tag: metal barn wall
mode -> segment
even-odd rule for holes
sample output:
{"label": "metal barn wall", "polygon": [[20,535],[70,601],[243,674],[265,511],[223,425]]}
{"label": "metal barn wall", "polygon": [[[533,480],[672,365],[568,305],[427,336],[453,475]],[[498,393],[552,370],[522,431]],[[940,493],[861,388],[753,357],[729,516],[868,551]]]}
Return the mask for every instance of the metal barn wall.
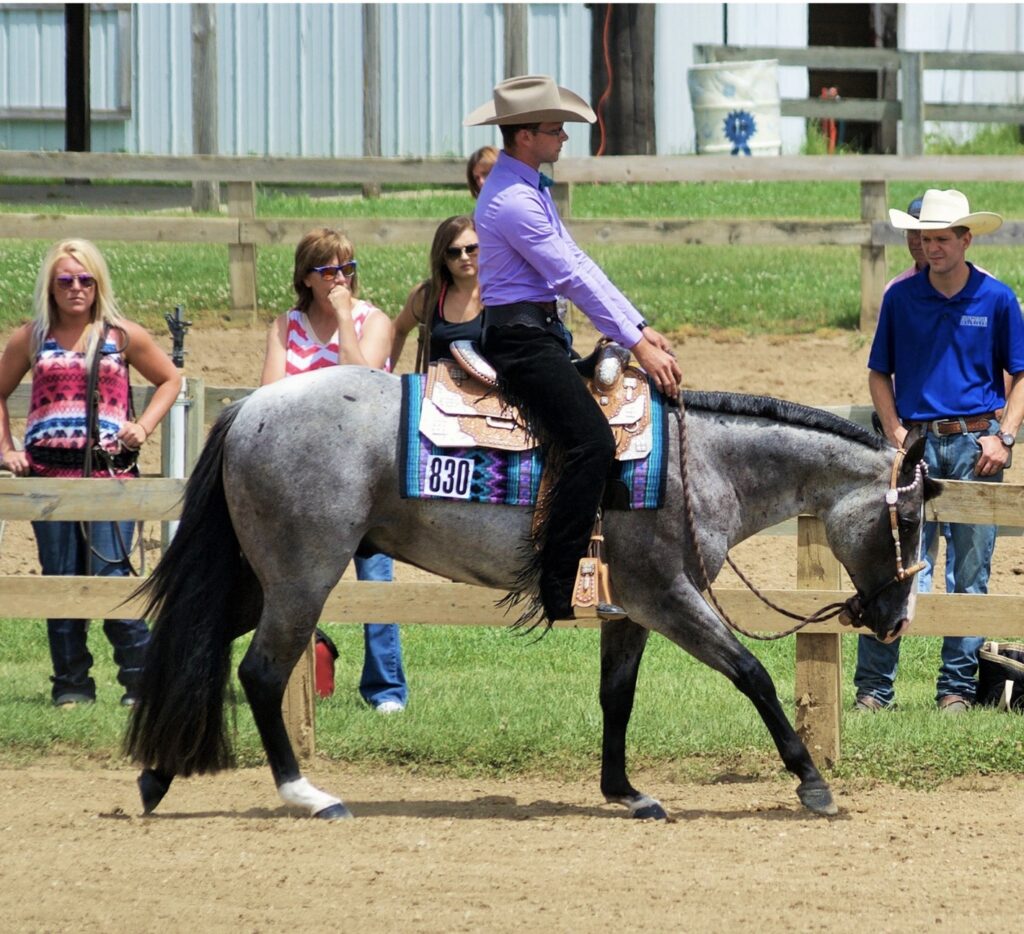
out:
{"label": "metal barn wall", "polygon": [[[362,150],[362,17],[360,4],[217,4],[220,152],[227,154],[359,156]],[[494,128],[462,128],[462,117],[485,100],[503,73],[502,4],[397,3],[380,5],[382,142],[384,155],[458,155],[499,139]],[[109,113],[93,122],[93,149],[169,154],[192,152],[190,7],[182,3],[92,4],[92,107]],[[738,45],[806,45],[807,5],[799,3],[659,4],[656,21],[656,115],[659,153],[686,153],[694,150],[694,127],[686,77],[696,43],[720,43],[723,38],[723,9],[727,10],[729,42]],[[0,5],[0,147],[11,149],[63,149],[65,128],[53,111],[64,108],[64,33],[62,5]],[[904,4],[900,20],[900,45],[909,49],[1009,51],[1024,49],[1024,11],[1019,4]],[[579,3],[529,5],[529,65],[589,98],[591,12]],[[1020,74],[931,72],[926,74],[925,100],[1020,101]],[[808,94],[805,69],[780,68],[780,92],[786,98]],[[797,152],[803,140],[803,120],[783,119],[783,152]],[[589,129],[571,127],[567,155],[589,153]],[[970,127],[938,126],[938,130],[963,135]],[[130,118],[118,120],[113,111],[130,106]]]}
{"label": "metal barn wall", "polygon": [[[722,44],[724,28],[723,9],[728,13],[728,40],[730,45],[771,45],[805,47],[807,34],[807,4],[784,4],[730,3],[724,4],[659,4],[656,18],[656,111],[658,152],[662,154],[691,153],[695,151],[695,127],[687,80],[687,71],[694,63],[694,45],[699,44]],[[805,97],[808,89],[807,72],[802,68],[779,68],[779,89],[781,97]],[[798,153],[805,137],[804,119],[785,117],[782,121],[782,152]]]}
{"label": "metal barn wall", "polygon": [[[0,4],[0,149],[62,150],[66,142],[63,120],[45,119],[44,109],[53,108],[63,111],[65,104],[64,69],[65,44],[63,4]],[[130,54],[130,11],[127,5],[93,4],[90,34],[92,56],[91,97],[94,110],[114,111],[129,104],[131,85],[125,86],[126,69],[123,74],[119,66]],[[99,151],[125,150],[124,121],[95,121],[92,128],[93,147]]]}
{"label": "metal barn wall", "polygon": [[[898,27],[898,40],[901,48],[919,51],[953,51],[1024,52],[1024,5],[979,3],[961,4],[921,4],[901,5]],[[996,103],[1011,103],[1024,101],[1024,80],[1020,72],[927,71],[924,76],[924,101]],[[971,136],[978,128],[978,124],[925,122],[925,133],[938,133],[961,141]]]}

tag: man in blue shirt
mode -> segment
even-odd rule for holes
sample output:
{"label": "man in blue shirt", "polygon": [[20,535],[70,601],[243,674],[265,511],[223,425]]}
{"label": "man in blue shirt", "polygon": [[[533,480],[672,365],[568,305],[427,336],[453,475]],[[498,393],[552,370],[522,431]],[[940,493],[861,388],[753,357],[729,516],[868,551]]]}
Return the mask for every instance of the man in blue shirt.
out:
{"label": "man in blue shirt", "polygon": [[[499,125],[505,145],[480,192],[474,218],[480,245],[479,282],[485,308],[483,350],[497,370],[505,393],[522,408],[533,432],[545,443],[557,475],[542,536],[539,566],[539,595],[548,621],[573,618],[571,596],[579,560],[585,553],[616,447],[610,429],[571,362],[567,337],[557,312],[558,297],[570,298],[602,333],[629,348],[663,394],[676,396],[682,375],[669,342],[645,322],[640,314],[566,232],[548,190],[551,181],[539,172],[541,164],[555,162],[567,137],[565,122],[594,122],[596,117],[587,103],[546,76],[521,76],[500,82],[491,99],[467,117],[465,125]],[[626,611],[603,603],[597,613],[604,619],[622,618]]]}
{"label": "man in blue shirt", "polygon": [[[890,219],[896,229],[920,231],[927,268],[893,285],[885,293],[868,363],[871,398],[887,438],[900,447],[911,428],[918,426],[927,432],[925,458],[932,478],[1000,482],[1024,414],[1024,328],[1020,306],[1012,290],[966,261],[965,255],[974,235],[992,232],[1002,224],[1000,216],[987,212],[971,213],[966,197],[958,191],[929,189],[922,199],[919,218],[891,208]],[[953,714],[968,710],[974,698],[978,651],[984,639],[977,637],[946,637],[935,696],[940,710]],[[864,635],[859,638],[855,681],[858,709],[879,710],[892,705],[900,641],[887,645]],[[996,530],[994,525],[951,524],[955,556],[954,576],[958,593],[986,594]],[[936,523],[925,524],[924,551],[936,533]],[[1005,391],[1003,370],[1012,376],[1010,392]]]}

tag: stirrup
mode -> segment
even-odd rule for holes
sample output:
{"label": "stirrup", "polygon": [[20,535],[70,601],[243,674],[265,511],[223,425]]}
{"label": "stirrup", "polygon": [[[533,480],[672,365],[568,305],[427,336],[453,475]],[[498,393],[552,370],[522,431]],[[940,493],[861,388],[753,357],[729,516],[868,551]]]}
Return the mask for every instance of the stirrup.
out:
{"label": "stirrup", "polygon": [[629,614],[612,599],[609,569],[604,557],[601,511],[599,511],[591,537],[587,552],[580,560],[574,586],[572,599],[574,614],[577,619],[586,618],[597,618],[608,621],[624,619]]}

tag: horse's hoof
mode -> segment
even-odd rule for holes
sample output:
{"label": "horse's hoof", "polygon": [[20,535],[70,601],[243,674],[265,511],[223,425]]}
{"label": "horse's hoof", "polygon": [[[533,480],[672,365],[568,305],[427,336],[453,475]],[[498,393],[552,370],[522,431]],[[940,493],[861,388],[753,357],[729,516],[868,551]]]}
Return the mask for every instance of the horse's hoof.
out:
{"label": "horse's hoof", "polygon": [[351,812],[343,803],[337,803],[329,806],[313,814],[313,818],[324,820],[347,820],[354,819],[354,815]]}
{"label": "horse's hoof", "polygon": [[645,820],[668,820],[668,815],[657,800],[647,795],[640,794],[636,795],[606,795],[605,799],[609,803],[621,804],[627,808],[631,819]]}
{"label": "horse's hoof", "polygon": [[796,791],[802,804],[814,813],[829,816],[837,814],[838,810],[828,786],[823,782],[801,784]]}
{"label": "horse's hoof", "polygon": [[652,799],[648,799],[648,803],[643,803],[638,807],[630,809],[630,817],[634,819],[643,820],[667,820],[668,816],[664,809],[658,801]]}
{"label": "horse's hoof", "polygon": [[169,776],[154,769],[145,769],[140,774],[137,780],[143,807],[143,814],[148,815],[156,808],[168,791],[174,776]]}

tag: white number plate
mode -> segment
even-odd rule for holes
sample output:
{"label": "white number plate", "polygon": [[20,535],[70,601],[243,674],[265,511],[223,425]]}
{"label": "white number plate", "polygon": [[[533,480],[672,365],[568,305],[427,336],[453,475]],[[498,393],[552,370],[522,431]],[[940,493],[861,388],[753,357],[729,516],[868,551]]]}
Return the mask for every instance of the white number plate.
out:
{"label": "white number plate", "polygon": [[472,458],[437,455],[429,455],[426,465],[425,490],[429,495],[449,498],[470,499],[473,464]]}

